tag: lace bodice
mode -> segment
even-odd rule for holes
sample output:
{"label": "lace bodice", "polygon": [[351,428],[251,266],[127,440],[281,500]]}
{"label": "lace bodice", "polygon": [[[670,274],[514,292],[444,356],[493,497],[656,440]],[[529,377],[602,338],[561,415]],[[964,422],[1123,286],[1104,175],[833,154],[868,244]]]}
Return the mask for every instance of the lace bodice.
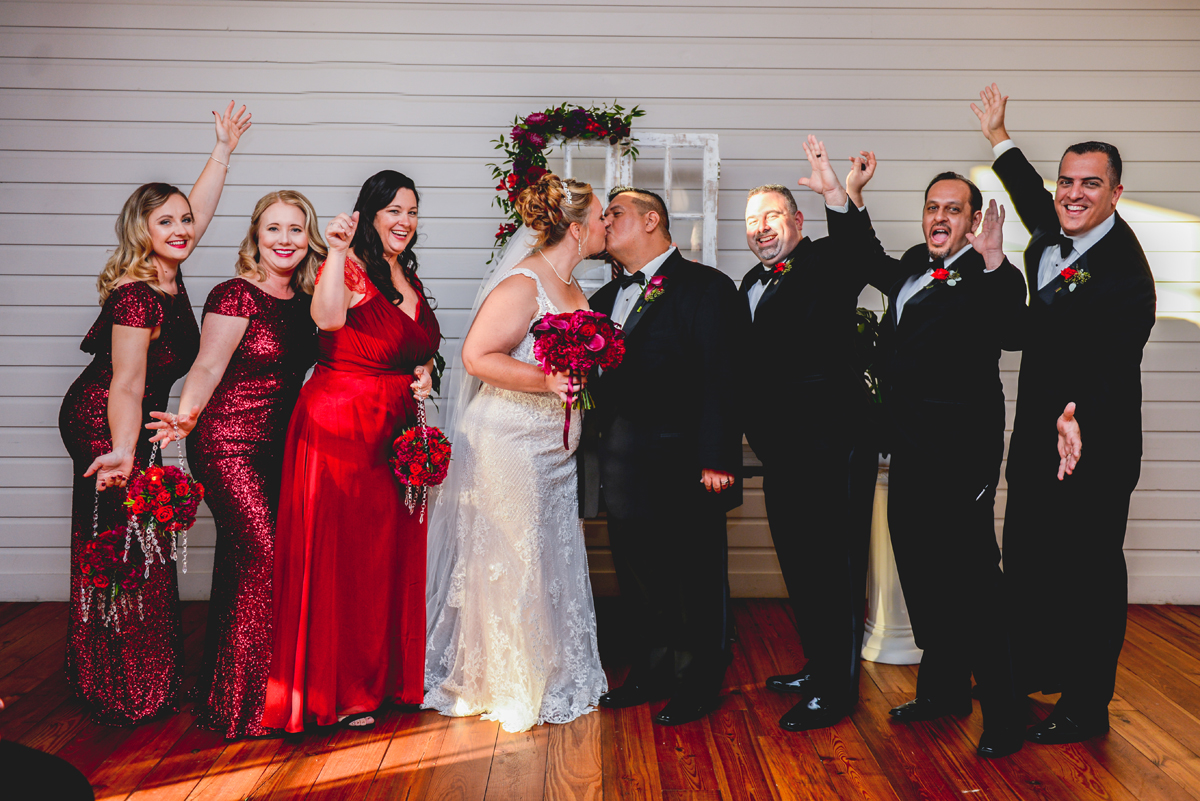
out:
{"label": "lace bodice", "polygon": [[[596,644],[596,624],[578,504],[574,451],[579,442],[580,412],[573,409],[569,451],[562,446],[564,411],[557,394],[503,390],[484,383],[465,411],[446,485],[459,487],[453,498],[441,493],[434,507],[431,532],[449,526],[453,557],[447,577],[431,576],[425,705],[450,715],[482,715],[500,722],[506,731],[522,731],[543,722],[564,723],[590,710],[607,687]],[[532,277],[537,287],[538,317],[558,313],[535,272],[516,268],[509,273]],[[533,365],[533,335],[528,333],[509,355]],[[430,565],[441,561],[431,554]]]}

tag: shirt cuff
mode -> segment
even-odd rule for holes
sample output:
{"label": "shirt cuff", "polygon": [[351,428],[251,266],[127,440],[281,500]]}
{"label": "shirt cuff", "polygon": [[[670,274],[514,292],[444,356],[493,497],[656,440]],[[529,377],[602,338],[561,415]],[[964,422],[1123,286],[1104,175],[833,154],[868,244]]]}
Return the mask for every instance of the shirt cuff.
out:
{"label": "shirt cuff", "polygon": [[1006,139],[993,147],[994,159],[998,158],[1006,152],[1016,147],[1015,143],[1010,139]]}
{"label": "shirt cuff", "polygon": [[849,209],[849,198],[840,206],[836,207],[826,204],[826,208],[829,210],[840,213],[848,213]]}

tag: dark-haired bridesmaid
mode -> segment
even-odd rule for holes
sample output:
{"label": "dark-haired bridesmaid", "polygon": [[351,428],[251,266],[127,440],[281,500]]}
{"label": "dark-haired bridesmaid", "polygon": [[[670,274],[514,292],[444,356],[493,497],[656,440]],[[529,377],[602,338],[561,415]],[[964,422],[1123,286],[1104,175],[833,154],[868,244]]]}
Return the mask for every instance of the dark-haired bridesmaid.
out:
{"label": "dark-haired bridesmaid", "polygon": [[313,294],[312,316],[319,329],[317,368],[302,390],[288,429],[277,530],[273,596],[273,647],[263,725],[298,733],[307,725],[375,726],[374,713],[386,700],[415,705],[422,701],[425,630],[426,523],[404,505],[401,490],[387,461],[399,430],[415,423],[417,406],[429,394],[433,359],[441,332],[418,275],[415,253],[419,198],[412,180],[389,169],[370,177],[360,191],[353,216],[338,215],[325,230],[330,250]]}
{"label": "dark-haired bridesmaid", "polygon": [[214,112],[217,144],[189,195],[166,183],[150,183],[137,188],[126,202],[116,223],[117,246],[97,280],[102,311],[80,346],[95,357],[67,392],[60,410],[59,429],[74,466],[71,551],[71,587],[66,670],[72,690],[89,708],[95,721],[112,725],[134,725],[173,707],[181,682],[182,637],[175,563],[155,564],[142,594],[142,613],[123,614],[120,627],[106,625],[88,604],[94,579],[83,576],[83,549],[92,537],[94,520],[100,531],[125,523],[123,487],[135,467],[145,468],[150,454],[150,434],[142,428],[151,410],[164,408],[170,388],[190,367],[198,351],[199,334],[179,266],[192,252],[214,216],[225,180],[231,154],[250,123],[250,116],[231,102],[223,116]]}
{"label": "dark-haired bridesmaid", "polygon": [[206,501],[214,516],[217,532],[204,661],[195,691],[197,724],[223,732],[228,739],[271,735],[261,723],[270,655],[271,593],[276,515],[286,429],[305,375],[316,359],[316,329],[309,310],[317,266],[327,253],[311,203],[301,193],[283,189],[259,199],[238,254],[237,277],[214,287],[204,306],[199,354],[182,390],[178,415],[154,412],[157,441],[188,437],[189,466],[206,488]]}

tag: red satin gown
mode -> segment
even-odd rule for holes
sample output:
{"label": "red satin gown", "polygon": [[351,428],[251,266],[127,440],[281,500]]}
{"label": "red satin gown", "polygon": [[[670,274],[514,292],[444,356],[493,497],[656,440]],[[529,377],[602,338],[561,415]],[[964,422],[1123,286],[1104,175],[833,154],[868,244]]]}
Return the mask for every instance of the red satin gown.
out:
{"label": "red satin gown", "polygon": [[[144,282],[134,281],[115,288],[105,301],[101,313],[79,347],[95,356],[66,394],[60,409],[59,430],[73,463],[70,612],[66,658],[67,679],[76,696],[88,705],[92,719],[103,724],[129,726],[174,709],[182,681],[183,642],[175,561],[155,562],[142,592],[143,612],[122,615],[120,630],[103,624],[93,607],[85,614],[86,580],[82,573],[82,550],[92,536],[96,478],[82,476],[94,458],[113,449],[106,410],[112,377],[112,325],[152,329],[159,326],[159,336],[149,343],[141,419],[150,423],[149,411],[165,408],[171,386],[190,369],[199,347],[199,332],[180,273],[177,278],[178,295],[161,295]],[[98,523],[101,531],[125,523],[125,489],[111,488],[99,494]],[[150,451],[150,431],[141,429],[135,452],[135,469],[145,469]]]}
{"label": "red satin gown", "polygon": [[440,342],[440,326],[425,299],[420,297],[415,321],[377,292],[358,263],[346,260],[346,286],[367,296],[348,311],[344,328],[318,334],[318,365],[301,392],[288,429],[276,536],[273,596],[273,648],[262,724],[298,733],[307,725],[332,725],[339,716],[375,711],[387,700],[416,705],[423,699],[425,632],[426,524],[404,506],[401,488],[388,465],[393,441],[402,429],[415,423],[417,405],[411,390],[414,368],[431,360]]}

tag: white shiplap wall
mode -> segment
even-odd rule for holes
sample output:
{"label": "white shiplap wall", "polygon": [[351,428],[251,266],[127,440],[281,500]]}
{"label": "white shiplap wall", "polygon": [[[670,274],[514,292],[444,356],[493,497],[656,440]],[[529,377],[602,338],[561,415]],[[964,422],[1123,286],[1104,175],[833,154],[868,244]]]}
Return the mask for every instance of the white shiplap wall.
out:
{"label": "white shiplap wall", "polygon": [[[421,260],[447,334],[458,337],[497,223],[488,163],[496,156],[488,142],[520,115],[561,101],[641,103],[643,130],[716,132],[723,158],[719,268],[737,278],[750,266],[741,221],[746,189],[765,182],[791,183],[801,173],[800,135],[814,131],[839,158],[868,147],[884,162],[868,199],[882,239],[897,254],[919,239],[920,191],[932,173],[987,164],[991,153],[966,104],[992,79],[1013,96],[1008,119],[1022,146],[1047,177],[1065,145],[1088,137],[1112,140],[1126,156],[1126,197],[1175,212],[1139,225],[1166,303],[1144,362],[1146,455],[1126,543],[1135,600],[1200,603],[1200,271],[1195,216],[1200,214],[1200,46],[1200,13],[1193,2],[1097,0],[1044,9],[1041,0],[929,0],[920,4],[890,0],[743,8],[727,0],[601,5],[569,2],[457,3],[154,0],[150,2],[0,2],[0,600],[66,597],[70,466],[54,426],[60,397],[86,361],[77,344],[96,314],[94,278],[113,242],[112,223],[125,197],[139,183],[159,179],[190,187],[212,143],[209,113],[233,99],[250,105],[256,124],[237,151],[218,217],[186,269],[195,303],[229,274],[252,204],[266,191],[287,186],[307,193],[324,219],[349,208],[364,177],[386,166],[411,174],[423,191]],[[759,491],[752,490],[731,524],[733,587],[742,594],[782,594]],[[182,588],[187,598],[206,594],[214,530],[206,517],[198,526]],[[601,526],[591,526],[593,568],[602,586],[612,584]],[[802,194],[809,235],[824,234],[820,203]],[[1011,402],[1019,355],[1003,362]]]}

